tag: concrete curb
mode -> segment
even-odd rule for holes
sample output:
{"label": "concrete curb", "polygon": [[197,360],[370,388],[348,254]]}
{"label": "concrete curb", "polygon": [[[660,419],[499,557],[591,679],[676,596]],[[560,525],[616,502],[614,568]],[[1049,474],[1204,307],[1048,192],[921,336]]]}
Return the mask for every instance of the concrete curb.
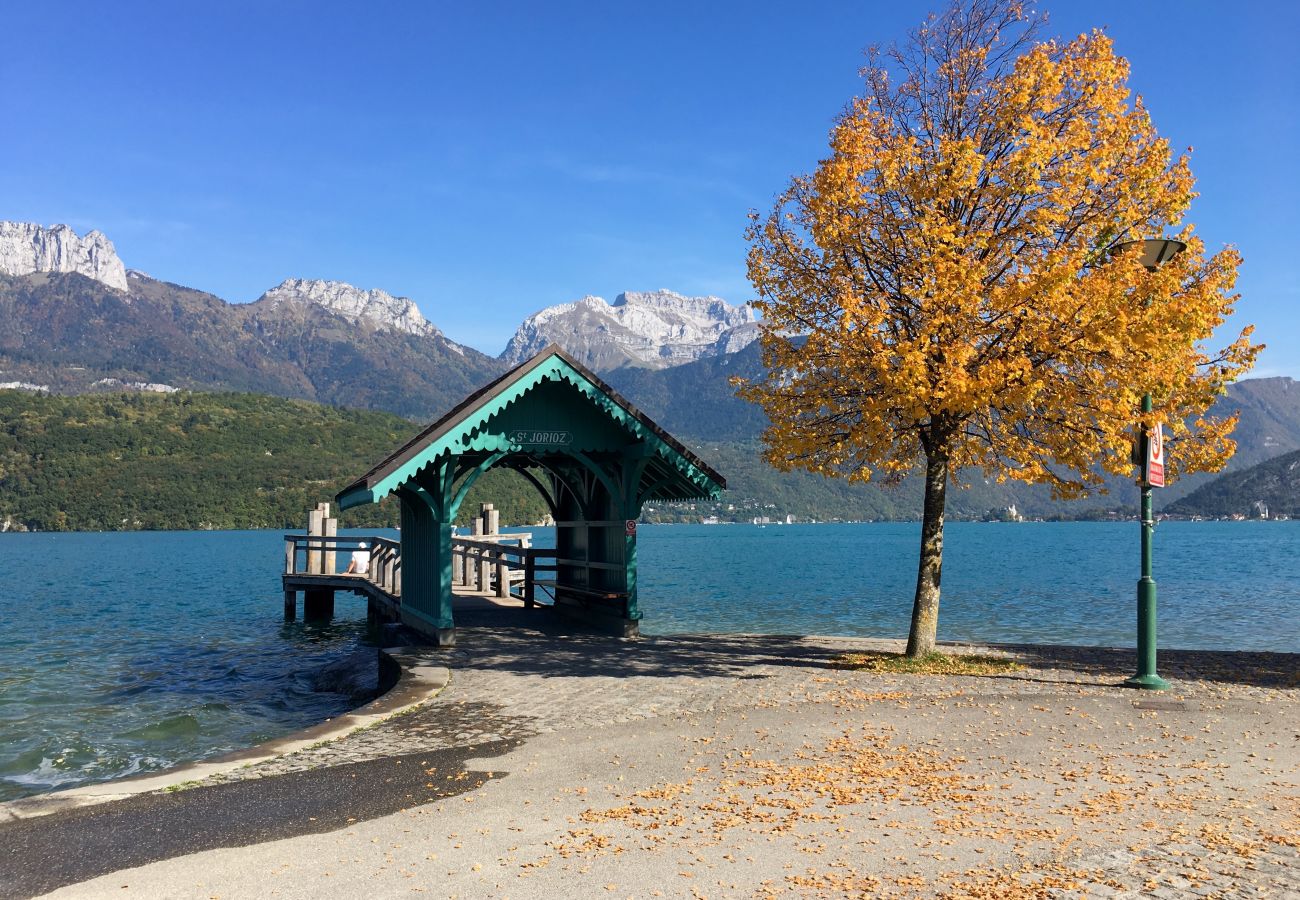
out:
{"label": "concrete curb", "polygon": [[75,808],[104,803],[201,781],[210,777],[269,760],[333,740],[411,709],[439,694],[450,681],[450,669],[429,663],[430,650],[426,648],[396,647],[379,650],[381,667],[385,660],[399,668],[398,678],[392,688],[374,700],[350,712],[291,734],[209,760],[187,764],[163,771],[24,798],[0,804],[0,822],[33,818]]}

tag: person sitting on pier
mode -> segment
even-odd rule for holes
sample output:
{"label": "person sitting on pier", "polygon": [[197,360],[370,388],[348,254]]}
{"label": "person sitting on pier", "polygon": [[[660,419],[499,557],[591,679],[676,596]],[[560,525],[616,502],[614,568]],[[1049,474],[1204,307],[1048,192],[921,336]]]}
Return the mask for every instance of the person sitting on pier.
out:
{"label": "person sitting on pier", "polygon": [[367,575],[370,563],[370,554],[366,542],[361,542],[356,550],[353,551],[348,567],[344,574],[352,574]]}

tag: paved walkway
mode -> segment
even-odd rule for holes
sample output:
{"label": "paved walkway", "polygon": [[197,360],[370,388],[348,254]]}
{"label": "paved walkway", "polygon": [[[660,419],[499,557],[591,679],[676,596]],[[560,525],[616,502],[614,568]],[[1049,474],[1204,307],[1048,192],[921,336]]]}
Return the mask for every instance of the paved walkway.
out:
{"label": "paved walkway", "polygon": [[[451,651],[430,651],[453,672],[450,683],[433,702],[347,737],[236,771],[190,790],[141,798],[130,810],[119,803],[0,827],[0,846],[11,845],[9,870],[0,865],[0,895],[26,896],[64,884],[59,897],[448,896],[474,897],[705,896],[1182,897],[1300,897],[1300,658],[1294,655],[1166,652],[1160,668],[1177,682],[1169,694],[1140,694],[1115,686],[1134,666],[1131,651],[1037,647],[983,648],[1022,660],[1025,670],[992,677],[882,676],[827,667],[838,652],[899,648],[895,642],[743,636],[680,636],[627,642],[545,628],[510,626],[482,611]],[[49,861],[56,877],[38,879],[13,865],[23,848],[58,847],[64,841],[101,856],[99,868]],[[162,839],[187,824],[207,823],[200,840]],[[103,832],[109,814],[130,839],[130,853]]]}

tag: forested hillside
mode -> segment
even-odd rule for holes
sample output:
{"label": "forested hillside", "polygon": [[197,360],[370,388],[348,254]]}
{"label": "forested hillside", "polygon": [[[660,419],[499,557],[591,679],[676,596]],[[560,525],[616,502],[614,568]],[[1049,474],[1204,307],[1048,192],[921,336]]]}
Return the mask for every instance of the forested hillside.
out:
{"label": "forested hillside", "polygon": [[[341,409],[310,403],[249,394],[107,394],[54,396],[0,389],[0,528],[43,530],[106,530],[233,528],[302,528],[307,510],[326,500],[418,431],[418,425],[392,414]],[[480,497],[501,506],[505,522],[535,522],[546,508],[529,484],[506,473],[490,473],[477,483],[463,509],[476,509]],[[342,513],[341,526],[396,524],[398,508],[391,501]]]}
{"label": "forested hillside", "polygon": [[1180,515],[1214,517],[1244,516],[1248,518],[1288,516],[1300,518],[1300,450],[1282,455],[1242,470],[1226,474],[1202,486],[1170,507],[1169,511]]}
{"label": "forested hillside", "polygon": [[[419,430],[419,424],[389,413],[351,410],[252,394],[217,393],[52,395],[0,390],[0,528],[56,530],[302,527],[306,510],[333,494]],[[646,518],[659,521],[696,521],[706,516],[743,521],[762,515],[824,520],[913,519],[919,515],[919,486],[906,479],[900,487],[856,484],[802,472],[778,473],[761,460],[761,412],[731,396],[727,376],[746,373],[759,364],[755,349],[655,372],[622,369],[610,379],[630,400],[684,439],[727,478],[730,489],[720,502],[678,506],[653,505]],[[1136,490],[1124,479],[1112,480],[1112,493],[1072,504],[1052,499],[1046,488],[985,482],[979,472],[963,472],[966,488],[950,492],[949,513],[955,518],[1002,517],[1013,507],[1025,517],[1088,518],[1133,508]],[[1300,393],[1290,379],[1262,379],[1235,384],[1222,404],[1243,411],[1237,466],[1300,446]],[[540,521],[547,510],[531,486],[509,472],[491,472],[476,485],[463,508],[467,512],[486,500],[501,508],[504,522],[525,524]],[[392,503],[346,512],[342,525],[395,524],[398,512]],[[1201,475],[1158,493],[1162,509],[1214,477]],[[1281,513],[1286,504],[1268,504]]]}

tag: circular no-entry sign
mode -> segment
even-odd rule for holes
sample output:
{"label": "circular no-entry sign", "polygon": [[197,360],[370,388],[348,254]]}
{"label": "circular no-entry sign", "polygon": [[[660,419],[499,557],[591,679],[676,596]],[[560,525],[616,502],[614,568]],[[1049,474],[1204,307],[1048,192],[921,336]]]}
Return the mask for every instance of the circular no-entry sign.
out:
{"label": "circular no-entry sign", "polygon": [[637,522],[633,518],[625,521],[625,536],[635,536],[637,531]]}

